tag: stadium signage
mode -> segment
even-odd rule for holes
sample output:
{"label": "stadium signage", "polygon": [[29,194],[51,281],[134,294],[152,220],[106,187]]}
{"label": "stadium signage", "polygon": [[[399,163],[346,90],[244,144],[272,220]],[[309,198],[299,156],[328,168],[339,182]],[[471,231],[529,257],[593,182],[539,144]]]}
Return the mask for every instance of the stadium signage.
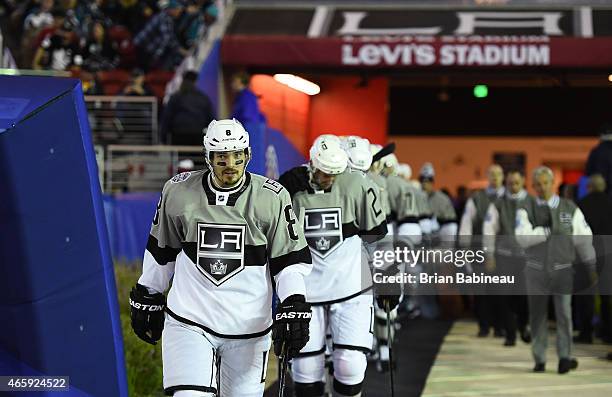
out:
{"label": "stadium signage", "polygon": [[540,10],[534,9],[456,10],[405,8],[348,8],[319,6],[308,9],[286,9],[238,8],[231,22],[223,43],[222,57],[224,63],[232,65],[302,67],[388,68],[406,67],[593,67],[600,68],[612,67],[612,10],[583,7]]}
{"label": "stadium signage", "polygon": [[354,66],[360,65],[371,66],[380,66],[411,65],[426,66],[430,65],[453,66],[540,66],[550,64],[550,49],[548,45],[489,44],[483,45],[447,44],[437,47],[427,44],[400,44],[395,46],[387,44],[374,44],[370,43],[359,46],[348,44],[342,44],[342,64]]}

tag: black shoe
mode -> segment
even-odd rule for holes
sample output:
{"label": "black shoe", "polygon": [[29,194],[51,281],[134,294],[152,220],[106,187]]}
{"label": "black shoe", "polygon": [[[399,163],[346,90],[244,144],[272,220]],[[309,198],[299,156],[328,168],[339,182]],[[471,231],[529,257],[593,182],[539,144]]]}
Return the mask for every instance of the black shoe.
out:
{"label": "black shoe", "polygon": [[480,329],[477,335],[477,337],[487,337],[489,334],[489,330]]}
{"label": "black shoe", "polygon": [[520,332],[520,337],[523,342],[528,344],[531,343],[532,338],[529,330],[525,329]]}
{"label": "black shoe", "polygon": [[533,372],[545,372],[545,363],[536,363],[533,369]]}
{"label": "black shoe", "polygon": [[516,341],[511,339],[506,339],[503,345],[504,346],[506,346],[511,347],[516,345]]}
{"label": "black shoe", "polygon": [[607,354],[606,359],[612,361],[612,352],[611,352]]}
{"label": "black shoe", "polygon": [[494,337],[499,338],[504,337],[505,335],[505,331],[501,329],[496,329],[494,332]]}
{"label": "black shoe", "polygon": [[578,364],[578,363],[576,359],[574,359],[563,358],[559,360],[558,369],[558,373],[560,374],[564,374],[572,370],[577,368]]}
{"label": "black shoe", "polygon": [[575,337],[573,337],[573,339],[574,343],[587,344],[592,344],[593,342],[593,337],[588,335],[579,335]]}

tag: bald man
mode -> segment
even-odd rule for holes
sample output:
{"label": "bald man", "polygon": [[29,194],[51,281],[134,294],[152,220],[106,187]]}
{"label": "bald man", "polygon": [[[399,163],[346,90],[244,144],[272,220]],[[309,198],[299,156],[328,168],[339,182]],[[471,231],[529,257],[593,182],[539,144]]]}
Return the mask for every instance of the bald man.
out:
{"label": "bald man", "polygon": [[[488,169],[487,175],[489,184],[487,188],[476,192],[467,200],[464,212],[462,217],[458,234],[459,243],[462,247],[476,249],[482,249],[482,239],[481,241],[483,223],[488,209],[491,203],[504,196],[505,190],[503,185],[504,175],[501,165],[493,164]],[[479,325],[478,337],[485,337],[489,334],[491,325],[495,328],[495,332],[496,336],[502,336],[502,330],[500,318],[496,315],[495,305],[499,301],[492,296],[487,296],[483,294],[479,294],[474,297],[475,312]],[[474,269],[477,274],[486,269]]]}

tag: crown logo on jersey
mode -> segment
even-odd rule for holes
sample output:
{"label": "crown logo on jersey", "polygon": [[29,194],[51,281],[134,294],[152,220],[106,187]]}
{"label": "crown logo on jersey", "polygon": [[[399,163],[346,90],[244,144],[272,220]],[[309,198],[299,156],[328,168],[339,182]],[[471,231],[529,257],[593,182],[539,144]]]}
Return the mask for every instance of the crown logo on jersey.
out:
{"label": "crown logo on jersey", "polygon": [[211,272],[211,274],[216,275],[225,275],[227,270],[227,264],[225,264],[219,260],[218,260],[214,263],[210,264]]}
{"label": "crown logo on jersey", "polygon": [[330,246],[330,240],[326,239],[323,237],[320,238],[320,239],[316,241],[316,245],[317,249],[321,251],[325,251],[329,250]]}

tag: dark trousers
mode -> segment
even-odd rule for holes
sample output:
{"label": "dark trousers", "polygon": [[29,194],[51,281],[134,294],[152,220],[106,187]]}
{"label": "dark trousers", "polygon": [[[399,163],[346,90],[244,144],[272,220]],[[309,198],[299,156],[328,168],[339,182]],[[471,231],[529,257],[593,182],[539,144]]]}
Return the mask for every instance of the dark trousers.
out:
{"label": "dark trousers", "polygon": [[499,304],[501,321],[506,335],[506,339],[516,341],[517,329],[521,332],[525,330],[528,323],[528,310],[527,297],[523,295],[499,295],[500,306]]}
{"label": "dark trousers", "polygon": [[516,256],[496,255],[496,274],[500,276],[514,276],[515,283],[501,286],[497,298],[499,302],[498,307],[501,325],[506,333],[506,339],[516,341],[517,329],[521,332],[525,330],[529,320],[528,315],[528,307],[527,298],[525,294],[524,269],[524,259]]}

